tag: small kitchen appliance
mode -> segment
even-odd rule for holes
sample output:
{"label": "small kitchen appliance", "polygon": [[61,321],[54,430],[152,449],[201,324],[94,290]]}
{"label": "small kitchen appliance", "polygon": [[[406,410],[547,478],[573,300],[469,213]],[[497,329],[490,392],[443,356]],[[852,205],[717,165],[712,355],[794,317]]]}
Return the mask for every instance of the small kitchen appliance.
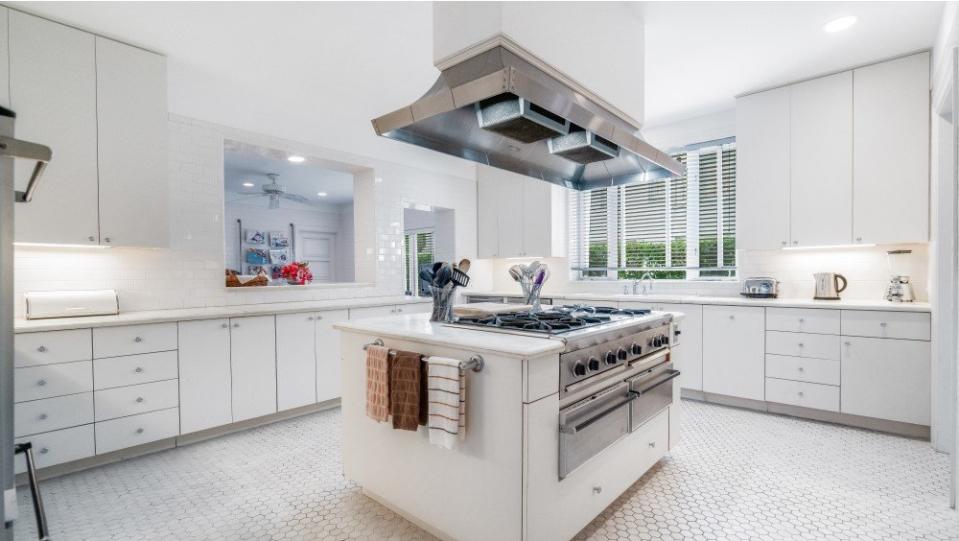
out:
{"label": "small kitchen appliance", "polygon": [[751,277],[745,279],[742,284],[742,289],[740,295],[753,298],[776,298],[778,294],[778,281],[771,277]]}
{"label": "small kitchen appliance", "polygon": [[[815,283],[815,290],[814,299],[819,300],[840,300],[839,294],[847,288],[848,283],[845,277],[841,274],[829,272],[814,273]],[[842,282],[841,287],[838,282]]]}
{"label": "small kitchen appliance", "polygon": [[887,258],[890,275],[890,281],[886,288],[885,299],[891,302],[913,302],[915,299],[909,276],[904,274],[911,250],[900,249],[887,251]]}

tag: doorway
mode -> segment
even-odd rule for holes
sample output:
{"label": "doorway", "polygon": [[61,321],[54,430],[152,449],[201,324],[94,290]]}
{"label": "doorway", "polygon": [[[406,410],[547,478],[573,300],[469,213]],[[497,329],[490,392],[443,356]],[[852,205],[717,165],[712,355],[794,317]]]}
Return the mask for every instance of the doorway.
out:
{"label": "doorway", "polygon": [[297,256],[300,261],[308,262],[313,275],[314,282],[336,282],[336,233],[313,231],[301,231]]}

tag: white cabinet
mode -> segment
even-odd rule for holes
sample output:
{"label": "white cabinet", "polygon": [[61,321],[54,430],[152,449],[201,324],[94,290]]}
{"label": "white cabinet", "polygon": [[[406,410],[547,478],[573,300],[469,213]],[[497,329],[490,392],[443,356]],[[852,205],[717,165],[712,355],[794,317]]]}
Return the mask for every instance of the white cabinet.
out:
{"label": "white cabinet", "polygon": [[231,319],[230,342],[230,361],[232,380],[232,403],[233,421],[236,422],[277,412],[277,390],[275,336],[275,317],[270,315]]}
{"label": "white cabinet", "polygon": [[477,170],[478,232],[478,258],[535,257],[560,257],[565,255],[565,242],[566,190],[556,185],[507,171],[480,165]]}
{"label": "white cabinet", "polygon": [[929,235],[929,83],[930,73],[928,52],[918,54],[854,70],[854,189],[853,229],[856,242],[876,243],[927,242]]}
{"label": "white cabinet", "polygon": [[312,314],[299,313],[276,315],[276,359],[277,405],[278,411],[306,405],[316,402],[316,350],[315,335],[316,317]]}
{"label": "white cabinet", "polygon": [[10,108],[9,81],[9,24],[10,10],[4,7],[0,7],[0,106]]}
{"label": "white cabinet", "polygon": [[186,321],[178,323],[179,335],[180,432],[188,433],[228,424],[233,421],[231,405],[230,327],[227,319]]}
{"label": "white cabinet", "polygon": [[930,420],[930,343],[923,341],[854,337],[843,337],[841,373],[841,413],[884,419],[929,426]]}
{"label": "white cabinet", "polygon": [[853,136],[852,105],[852,72],[844,72],[790,86],[790,176],[790,233],[791,245],[818,245],[847,244],[852,242],[852,156],[851,149]]}
{"label": "white cabinet", "polygon": [[351,313],[344,309],[321,312],[317,314],[316,327],[315,355],[316,361],[316,397],[317,403],[341,397],[342,361],[339,331],[333,328],[334,324],[346,321],[350,318]]}
{"label": "white cabinet", "polygon": [[[10,105],[17,113],[17,137],[51,146],[55,155],[42,179],[42,194],[29,205],[18,206],[16,214],[16,241],[25,242],[168,247],[168,211],[166,67],[164,57],[17,11],[9,11],[9,71]],[[23,188],[34,164],[20,160],[14,165],[17,187]]]}
{"label": "white cabinet", "polygon": [[[17,138],[45,144],[53,149],[53,159],[44,173],[39,196],[28,205],[17,205],[15,239],[21,242],[95,244],[99,242],[98,215],[96,66],[93,35],[17,11],[9,11],[10,81],[10,105],[17,114]],[[18,160],[14,163],[17,188],[24,189],[34,164],[26,160]]]}
{"label": "white cabinet", "polygon": [[703,391],[713,393],[755,400],[763,400],[765,383],[764,366],[764,309],[759,307],[703,306]]}
{"label": "white cabinet", "polygon": [[92,359],[91,340],[91,329],[77,329],[71,330],[53,331],[17,334],[14,339],[14,362],[16,367],[25,367]]}
{"label": "white cabinet", "polygon": [[101,37],[96,37],[96,87],[100,230],[103,245],[164,247],[169,245],[167,123],[166,60],[163,56]]}
{"label": "white cabinet", "polygon": [[737,100],[737,247],[747,249],[770,249],[784,247],[789,241],[789,186],[790,164],[789,160],[790,108],[788,88],[782,88],[743,97]]}

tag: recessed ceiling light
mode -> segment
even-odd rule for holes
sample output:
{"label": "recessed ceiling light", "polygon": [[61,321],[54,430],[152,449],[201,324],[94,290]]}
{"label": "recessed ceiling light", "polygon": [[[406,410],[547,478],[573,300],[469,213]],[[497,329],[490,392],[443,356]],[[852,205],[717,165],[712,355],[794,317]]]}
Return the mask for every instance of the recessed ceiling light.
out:
{"label": "recessed ceiling light", "polygon": [[325,192],[319,192],[316,194],[320,197],[326,197],[327,195],[327,193]]}
{"label": "recessed ceiling light", "polygon": [[822,28],[824,32],[831,33],[839,32],[849,28],[857,22],[857,16],[843,16],[828,22]]}
{"label": "recessed ceiling light", "polygon": [[289,162],[294,163],[301,163],[305,162],[305,157],[297,155],[291,155],[287,158]]}
{"label": "recessed ceiling light", "polygon": [[241,184],[243,185],[241,186],[249,188],[250,187],[254,187],[254,183],[250,182],[245,182]]}

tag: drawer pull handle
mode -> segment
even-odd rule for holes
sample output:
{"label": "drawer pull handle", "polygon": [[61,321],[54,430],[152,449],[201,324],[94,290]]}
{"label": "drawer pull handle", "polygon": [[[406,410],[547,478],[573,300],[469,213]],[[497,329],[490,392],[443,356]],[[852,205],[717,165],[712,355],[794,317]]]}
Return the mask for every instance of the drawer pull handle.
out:
{"label": "drawer pull handle", "polygon": [[308,316],[307,320],[309,321],[313,321],[314,319],[314,317],[312,316]]}
{"label": "drawer pull handle", "polygon": [[322,320],[323,318],[323,316],[319,315],[317,317],[316,315],[316,320]]}
{"label": "drawer pull handle", "polygon": [[595,486],[592,488],[592,492],[595,494],[600,494],[602,491],[602,487],[600,486]]}
{"label": "drawer pull handle", "polygon": [[139,343],[143,341],[143,338],[139,336],[138,336],[134,338],[134,341],[137,343]]}
{"label": "drawer pull handle", "polygon": [[50,450],[46,447],[44,447],[39,450],[40,455],[41,454],[47,454],[49,451]]}
{"label": "drawer pull handle", "polygon": [[798,320],[800,324],[804,323],[804,321],[805,321],[803,317],[800,317]]}
{"label": "drawer pull handle", "polygon": [[41,345],[37,349],[38,352],[43,353],[47,351],[47,349],[46,347]]}
{"label": "drawer pull handle", "polygon": [[650,442],[649,442],[648,446],[651,448],[655,448],[656,446],[656,442],[654,441]]}
{"label": "drawer pull handle", "polygon": [[227,329],[229,327],[228,323],[222,323],[221,326],[222,328]]}
{"label": "drawer pull handle", "polygon": [[800,398],[804,396],[804,392],[800,391],[799,390],[798,395]]}
{"label": "drawer pull handle", "polygon": [[44,413],[43,413],[39,415],[39,419],[42,420],[46,420],[48,417],[48,415]]}
{"label": "drawer pull handle", "polygon": [[44,379],[40,379],[37,383],[38,386],[45,386],[47,383],[48,382]]}
{"label": "drawer pull handle", "polygon": [[844,344],[846,346],[851,346],[851,342],[849,341],[845,341]]}
{"label": "drawer pull handle", "polygon": [[805,347],[804,346],[804,343],[798,343],[798,347],[801,348]]}
{"label": "drawer pull handle", "polygon": [[238,328],[240,326],[239,323],[233,323],[233,326],[234,328]]}
{"label": "drawer pull handle", "polygon": [[885,322],[880,322],[880,327],[884,327],[883,328],[887,326],[887,323]]}
{"label": "drawer pull handle", "polygon": [[804,372],[804,368],[800,366],[799,368],[798,366],[798,371],[800,372]]}
{"label": "drawer pull handle", "polygon": [[735,318],[735,316],[731,314],[730,313],[729,318],[730,320],[734,320]]}
{"label": "drawer pull handle", "polygon": [[136,367],[134,371],[136,372],[134,373],[141,373],[143,372],[143,368],[141,367]]}
{"label": "drawer pull handle", "polygon": [[138,428],[136,431],[137,434],[142,434],[144,431],[144,429],[142,428]]}
{"label": "drawer pull handle", "polygon": [[137,403],[142,403],[144,400],[144,398],[142,397],[137,397],[136,400]]}

